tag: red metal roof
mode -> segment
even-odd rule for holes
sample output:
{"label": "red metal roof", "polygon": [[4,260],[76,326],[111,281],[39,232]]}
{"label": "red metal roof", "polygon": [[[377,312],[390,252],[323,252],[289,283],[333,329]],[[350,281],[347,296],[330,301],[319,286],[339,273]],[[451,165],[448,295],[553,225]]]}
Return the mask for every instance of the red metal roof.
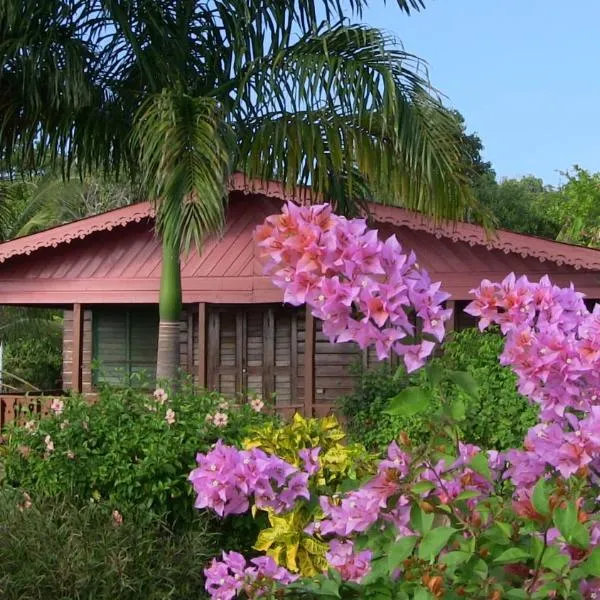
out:
{"label": "red metal roof", "polygon": [[[0,304],[38,304],[61,305],[74,303],[157,303],[160,283],[161,252],[159,241],[153,233],[152,209],[148,203],[142,203],[58,227],[0,245]],[[465,224],[436,224],[427,219],[399,208],[372,206],[373,214],[383,235],[395,233],[404,246],[415,251],[421,264],[457,299],[467,299],[469,290],[485,277],[497,279],[512,271],[537,277],[547,272],[559,284],[574,283],[579,290],[594,298],[600,298],[600,251],[504,232],[489,240],[481,227]],[[262,273],[252,238],[253,229],[267,216],[280,211],[283,197],[288,198],[279,184],[248,182],[239,177],[233,179],[225,231],[221,236],[208,239],[200,252],[194,250],[182,258],[182,281],[184,302],[256,303],[282,301],[282,294]]]}

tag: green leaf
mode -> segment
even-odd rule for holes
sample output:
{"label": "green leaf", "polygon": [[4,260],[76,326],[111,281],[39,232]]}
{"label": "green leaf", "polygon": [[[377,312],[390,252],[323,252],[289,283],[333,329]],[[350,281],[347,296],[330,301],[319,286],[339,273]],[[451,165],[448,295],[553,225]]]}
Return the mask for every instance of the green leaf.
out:
{"label": "green leaf", "polygon": [[408,536],[400,538],[398,541],[392,543],[389,548],[388,559],[388,568],[390,572],[400,565],[403,561],[411,555],[418,539],[417,536]]}
{"label": "green leaf", "polygon": [[590,544],[590,538],[588,530],[583,524],[577,522],[572,534],[568,539],[569,543],[582,549],[587,549]]}
{"label": "green leaf", "polygon": [[466,416],[466,410],[464,401],[459,396],[452,401],[450,408],[450,414],[452,418],[456,421],[463,421]]}
{"label": "green leaf", "polygon": [[567,541],[571,540],[578,523],[577,516],[577,509],[574,502],[570,501],[565,509],[560,508],[555,511],[553,517],[554,523],[562,535]]}
{"label": "green leaf", "polygon": [[481,496],[481,492],[474,490],[466,490],[462,492],[456,497],[455,501],[465,500],[480,496]]}
{"label": "green leaf", "polygon": [[449,371],[448,373],[449,379],[468,395],[474,399],[479,399],[479,390],[478,385],[470,373],[463,371]]}
{"label": "green leaf", "polygon": [[488,480],[491,480],[491,473],[489,468],[488,459],[487,455],[483,452],[476,454],[470,462],[469,465],[472,469],[484,477]]}
{"label": "green leaf", "polygon": [[430,530],[434,520],[434,513],[426,513],[415,503],[411,509],[410,523],[413,529],[424,535]]}
{"label": "green leaf", "polygon": [[548,516],[550,512],[549,498],[545,479],[542,476],[535,486],[532,495],[532,503],[536,511],[543,516]]}
{"label": "green leaf", "polygon": [[414,386],[406,388],[394,397],[390,399],[388,406],[383,412],[392,416],[410,416],[426,410],[431,403],[431,397],[429,393],[420,387]]}
{"label": "green leaf", "polygon": [[441,557],[440,562],[441,562],[449,567],[454,567],[464,563],[468,561],[473,555],[472,553],[463,551],[453,551]]}
{"label": "green leaf", "polygon": [[341,598],[339,591],[340,586],[338,582],[331,579],[325,579],[325,578],[321,581],[320,590],[322,595],[332,596],[337,598]]}
{"label": "green leaf", "polygon": [[450,539],[458,530],[451,527],[436,527],[425,534],[419,546],[419,558],[423,560],[433,560],[446,545]]}
{"label": "green leaf", "polygon": [[431,362],[425,367],[425,371],[429,384],[436,388],[439,385],[444,375],[442,367],[436,362]]}
{"label": "green leaf", "polygon": [[509,600],[523,600],[527,598],[528,596],[526,591],[522,589],[511,589],[513,590],[508,590],[505,595],[505,597]]}
{"label": "green leaf", "polygon": [[532,558],[530,553],[522,549],[518,548],[510,548],[497,557],[494,562],[498,564],[509,564],[521,562],[528,560]]}
{"label": "green leaf", "polygon": [[559,552],[558,548],[551,547],[546,549],[546,551],[542,559],[542,567],[547,569],[556,573],[562,572],[569,563],[569,557]]}
{"label": "green leaf", "polygon": [[590,555],[581,566],[587,575],[594,577],[600,577],[600,545],[592,550]]}
{"label": "green leaf", "polygon": [[419,494],[430,491],[435,488],[435,485],[431,482],[425,480],[416,483],[411,487],[411,491],[415,494]]}
{"label": "green leaf", "polygon": [[413,600],[432,600],[434,597],[429,590],[422,588],[418,590],[417,590],[413,596]]}

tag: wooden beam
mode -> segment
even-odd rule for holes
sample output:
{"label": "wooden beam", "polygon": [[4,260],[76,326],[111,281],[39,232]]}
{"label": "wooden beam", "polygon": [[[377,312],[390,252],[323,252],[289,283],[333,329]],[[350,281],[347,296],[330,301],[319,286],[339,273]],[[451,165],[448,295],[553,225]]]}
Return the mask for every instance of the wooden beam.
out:
{"label": "wooden beam", "polygon": [[193,375],[194,366],[193,345],[193,328],[194,316],[193,311],[191,305],[185,308],[187,318],[186,329],[186,363],[185,367],[188,374]]}
{"label": "wooden beam", "polygon": [[298,322],[297,313],[295,310],[291,317],[291,337],[290,360],[290,367],[291,371],[290,376],[291,393],[290,398],[292,404],[295,404],[297,400],[298,389]]}
{"label": "wooden beam", "polygon": [[308,418],[313,416],[314,403],[315,397],[315,362],[316,328],[315,320],[308,305],[306,308],[305,333],[305,350],[304,381],[305,386],[304,395],[304,416]]}
{"label": "wooden beam", "polygon": [[[207,318],[206,303],[202,302],[198,304],[198,385],[202,388],[208,388],[207,373]],[[192,365],[193,363],[193,347],[192,349]]]}
{"label": "wooden beam", "polygon": [[275,316],[273,308],[270,305],[263,313],[263,396],[270,401],[275,390],[275,337],[276,333],[275,328]]}
{"label": "wooden beam", "polygon": [[73,321],[72,344],[72,368],[71,389],[73,393],[80,393],[82,390],[81,383],[82,361],[82,344],[83,322],[83,311],[80,303],[73,304]]}
{"label": "wooden beam", "polygon": [[449,333],[455,330],[457,324],[456,303],[454,300],[447,300],[445,303],[446,308],[450,308],[453,312],[451,317],[446,323],[446,332]]}

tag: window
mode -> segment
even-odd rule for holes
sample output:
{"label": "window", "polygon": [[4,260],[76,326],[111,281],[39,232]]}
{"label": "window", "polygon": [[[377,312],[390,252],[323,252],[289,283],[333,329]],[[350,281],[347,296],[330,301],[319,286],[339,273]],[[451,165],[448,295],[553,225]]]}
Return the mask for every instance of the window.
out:
{"label": "window", "polygon": [[138,307],[130,309],[116,308],[107,308],[95,309],[92,314],[93,334],[93,357],[95,365],[93,384],[105,383],[116,385],[129,382],[133,385],[152,385],[156,375],[156,359],[158,340],[158,311],[156,307]]}

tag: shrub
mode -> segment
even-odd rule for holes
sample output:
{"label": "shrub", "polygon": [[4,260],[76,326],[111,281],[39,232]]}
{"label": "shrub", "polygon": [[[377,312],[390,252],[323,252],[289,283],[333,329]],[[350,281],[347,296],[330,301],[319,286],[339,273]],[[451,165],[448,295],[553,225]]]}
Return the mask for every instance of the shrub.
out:
{"label": "shrub", "polygon": [[218,438],[235,445],[240,445],[250,426],[263,423],[273,417],[256,412],[246,405],[234,409],[216,394],[198,393],[190,386],[184,386],[176,393],[159,392],[153,397],[133,388],[118,390],[104,387],[96,403],[90,404],[78,396],[54,401],[54,416],[8,430],[8,451],[5,461],[7,483],[25,490],[33,496],[65,496],[79,506],[92,502],[100,503],[110,511],[117,509],[126,516],[141,509],[147,519],[162,518],[173,524],[187,521],[193,516],[191,487],[187,480],[196,452],[208,449]]}
{"label": "shrub", "polygon": [[138,526],[138,519],[125,518],[121,525],[97,503],[78,508],[62,500],[47,498],[25,508],[23,495],[6,488],[0,491],[0,595],[3,600],[57,599],[134,600],[145,598],[149,600],[204,598],[202,566],[216,551],[217,537],[209,533],[201,523],[181,534],[175,534],[159,524]]}
{"label": "shrub", "polygon": [[[249,436],[244,442],[244,449],[260,449],[268,454],[278,456],[297,469],[306,468],[306,455],[301,451],[319,448],[318,457],[314,457],[314,492],[321,494],[332,494],[341,491],[343,485],[355,482],[374,472],[374,457],[368,454],[362,444],[344,443],[346,435],[335,417],[331,416],[318,419],[311,418],[307,419],[296,413],[291,422],[279,427],[271,422],[250,430]],[[306,576],[314,575],[326,567],[325,553],[328,547],[303,531],[319,512],[318,504],[310,506],[300,505],[286,515],[278,515],[271,510],[255,513],[260,520],[257,524],[260,532],[252,549],[262,551],[293,572],[298,572]],[[230,519],[234,524],[236,519]]]}
{"label": "shrub", "polygon": [[5,379],[9,384],[19,389],[24,388],[24,381],[44,391],[60,389],[60,385],[62,365],[62,349],[61,338],[49,337],[25,337],[18,340],[12,340],[5,345],[4,368],[6,372]]}
{"label": "shrub", "polygon": [[[487,448],[506,449],[520,444],[527,430],[537,422],[538,409],[517,392],[515,376],[510,369],[501,365],[498,358],[503,346],[503,339],[496,331],[480,333],[477,329],[467,329],[457,333],[443,346],[443,354],[433,362],[443,369],[460,369],[470,373],[478,385],[479,391],[476,397],[471,396],[457,386],[447,382],[442,389],[445,397],[450,401],[458,397],[464,402],[466,419],[460,425],[464,440]],[[427,386],[423,370],[408,377],[401,369],[398,373],[384,363],[375,369],[366,371],[358,371],[358,381],[354,394],[340,399],[340,407],[347,420],[349,433],[352,439],[363,442],[368,449],[383,449],[404,430],[416,443],[425,442],[430,434],[430,413],[405,416],[388,416],[384,412],[389,400],[409,385]],[[432,409],[439,408],[439,395],[436,395]]]}

